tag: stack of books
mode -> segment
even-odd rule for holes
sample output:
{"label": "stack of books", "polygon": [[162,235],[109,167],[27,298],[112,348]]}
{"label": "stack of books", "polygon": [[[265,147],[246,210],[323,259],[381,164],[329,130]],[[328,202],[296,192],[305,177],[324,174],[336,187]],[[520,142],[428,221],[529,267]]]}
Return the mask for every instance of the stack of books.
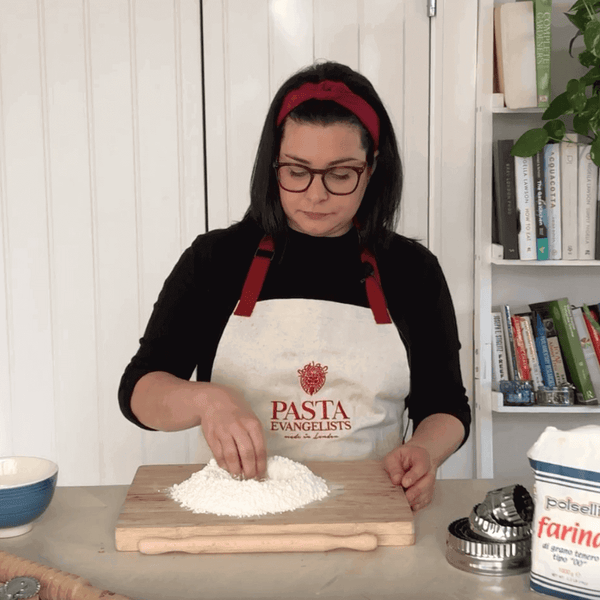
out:
{"label": "stack of books", "polygon": [[529,0],[499,4],[495,8],[494,16],[495,58],[495,90],[503,95],[506,108],[515,109],[549,106],[550,88],[550,71],[552,8],[552,0]]}
{"label": "stack of books", "polygon": [[498,391],[501,381],[532,381],[534,390],[558,388],[569,382],[576,387],[579,404],[597,405],[600,394],[600,304],[572,306],[567,297],[554,300],[530,304],[528,311],[513,314],[509,306],[499,307],[492,312],[493,337],[492,346],[492,388]]}
{"label": "stack of books", "polygon": [[532,157],[513,157],[510,153],[514,144],[512,139],[497,140],[494,145],[493,156],[493,242],[502,246],[504,260],[600,260],[600,212],[597,207],[600,200],[598,180],[600,170],[590,158],[590,145],[580,142],[576,135],[571,140],[547,144],[543,150]]}

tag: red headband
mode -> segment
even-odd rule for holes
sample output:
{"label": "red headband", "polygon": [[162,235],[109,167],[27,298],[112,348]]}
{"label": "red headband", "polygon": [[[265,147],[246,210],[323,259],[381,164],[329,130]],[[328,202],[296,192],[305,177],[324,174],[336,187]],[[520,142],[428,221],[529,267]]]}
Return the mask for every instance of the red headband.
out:
{"label": "red headband", "polygon": [[356,115],[372,136],[375,148],[377,150],[379,139],[379,119],[374,109],[362,98],[351,91],[344,83],[326,80],[316,84],[307,82],[297,89],[288,93],[283,102],[277,120],[277,127],[281,124],[287,115],[295,108],[309,99],[330,100],[342,105]]}

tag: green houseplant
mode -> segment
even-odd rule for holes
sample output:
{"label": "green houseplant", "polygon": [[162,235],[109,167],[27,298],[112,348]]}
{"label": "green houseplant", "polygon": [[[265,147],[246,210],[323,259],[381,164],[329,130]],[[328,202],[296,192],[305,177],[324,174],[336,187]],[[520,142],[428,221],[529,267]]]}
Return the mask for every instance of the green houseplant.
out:
{"label": "green houseplant", "polygon": [[523,157],[532,156],[541,150],[549,142],[567,140],[573,141],[568,135],[565,119],[572,117],[572,132],[591,139],[591,160],[600,167],[600,19],[598,13],[600,9],[600,0],[577,0],[565,14],[572,24],[578,29],[570,44],[570,51],[572,51],[573,43],[579,36],[583,36],[585,48],[578,56],[579,63],[588,69],[587,73],[579,79],[572,79],[568,82],[566,91],[554,98],[541,117],[546,122],[542,127],[528,130],[517,140],[512,150],[512,155]]}

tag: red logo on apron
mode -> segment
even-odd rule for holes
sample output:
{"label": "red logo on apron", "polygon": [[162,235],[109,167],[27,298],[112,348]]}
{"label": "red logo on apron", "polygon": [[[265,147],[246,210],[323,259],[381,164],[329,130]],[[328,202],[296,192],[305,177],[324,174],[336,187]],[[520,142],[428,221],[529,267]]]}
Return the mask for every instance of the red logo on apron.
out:
{"label": "red logo on apron", "polygon": [[327,366],[323,367],[320,363],[315,364],[314,360],[312,363],[305,365],[302,370],[298,370],[300,380],[300,384],[303,390],[308,394],[313,395],[319,391],[324,385],[326,378]]}

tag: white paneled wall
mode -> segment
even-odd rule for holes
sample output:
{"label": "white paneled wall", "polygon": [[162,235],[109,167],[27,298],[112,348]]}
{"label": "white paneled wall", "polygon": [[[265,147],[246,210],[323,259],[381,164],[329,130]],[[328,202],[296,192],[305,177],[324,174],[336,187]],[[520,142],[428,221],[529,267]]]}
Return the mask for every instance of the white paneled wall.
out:
{"label": "white paneled wall", "polygon": [[253,162],[263,124],[272,98],[282,83],[297,70],[321,59],[336,60],[358,70],[370,79],[385,103],[398,135],[405,171],[404,201],[400,231],[428,243],[428,174],[429,20],[422,0],[289,0],[203,0],[203,4],[207,130],[207,176],[210,229],[224,227],[241,219],[249,204],[249,188]]}
{"label": "white paneled wall", "polygon": [[57,461],[60,467],[59,484],[127,483],[142,462],[186,462],[193,444],[193,432],[147,434],[125,420],[117,407],[117,388],[122,371],[134,352],[162,283],[182,251],[205,226],[202,138],[202,94],[199,3],[191,0],[0,0],[0,211],[2,235],[0,273],[0,455],[38,455]]}

